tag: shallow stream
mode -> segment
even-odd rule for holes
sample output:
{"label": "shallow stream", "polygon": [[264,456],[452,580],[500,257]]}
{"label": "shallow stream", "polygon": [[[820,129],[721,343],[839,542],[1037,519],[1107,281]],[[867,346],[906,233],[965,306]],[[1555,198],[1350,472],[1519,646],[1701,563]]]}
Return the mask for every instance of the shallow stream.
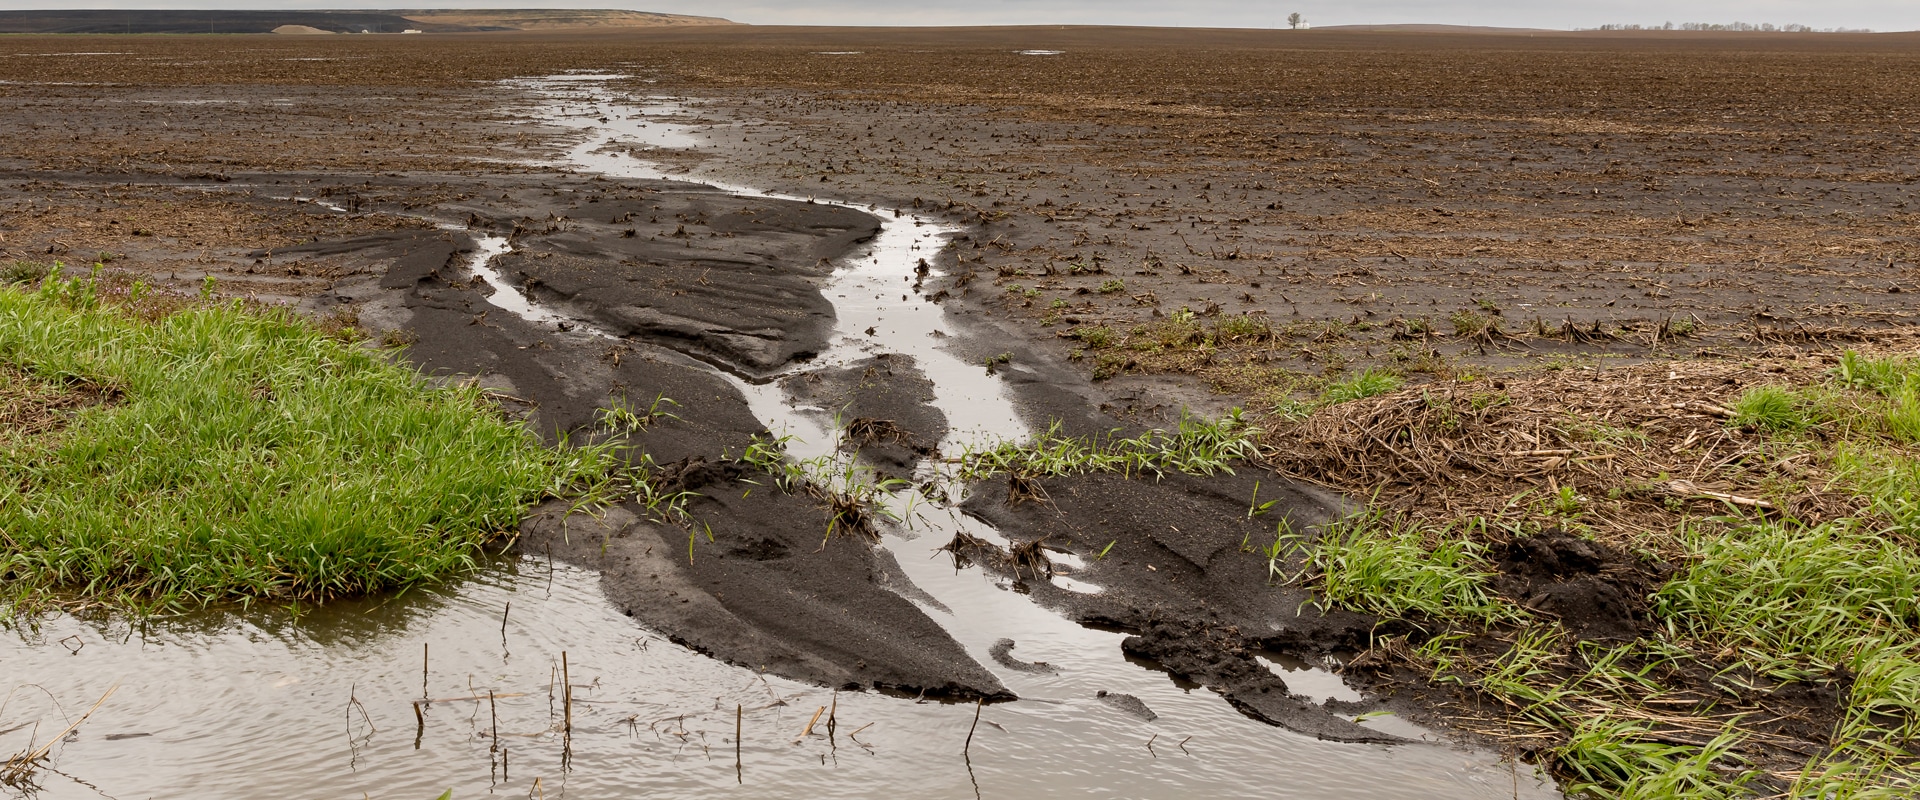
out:
{"label": "shallow stream", "polygon": [[[617,798],[643,795],[755,797],[1135,797],[1468,798],[1558,797],[1550,782],[1493,754],[1434,743],[1387,746],[1326,743],[1248,719],[1211,692],[1122,657],[1119,633],[1086,629],[1038,606],[977,568],[959,569],[934,548],[959,530],[1004,542],[984,524],[937,505],[903,499],[895,507],[911,524],[891,527],[883,539],[919,592],[917,602],[1022,700],[977,708],[870,693],[838,693],[729,666],[651,635],[601,598],[594,573],[532,557],[502,560],[470,579],[397,597],[333,604],[314,610],[201,615],[131,627],[62,616],[0,640],[0,754],[41,744],[117,686],[38,777],[42,797],[257,797],[268,793],[318,797],[432,798],[451,786],[455,796]],[[838,313],[832,348],[807,368],[846,363],[883,351],[909,356],[925,371],[953,428],[946,446],[1027,433],[1000,381],[941,347],[953,333],[940,308],[909,288],[916,266],[957,231],[906,211],[852,205],[882,219],[882,234],[839,266],[825,288]],[[608,74],[509,83],[529,99],[543,123],[574,129],[583,137],[563,158],[564,166],[617,178],[675,178],[643,157],[650,148],[693,148],[703,141],[694,129],[671,121],[683,108],[670,100],[625,98],[609,88]],[[777,384],[736,381],[762,422],[794,436],[793,454],[805,458],[833,451],[829,413],[791,405]],[[565,314],[530,300],[487,267],[508,242],[486,237],[473,266],[496,286],[495,305],[537,322],[561,321]],[[1270,661],[1303,696],[1352,698],[1336,676],[1313,665]],[[1002,637],[1016,640],[1015,659],[1049,662],[1058,672],[1036,673],[999,668],[987,652]],[[1149,721],[1095,698],[1098,691],[1132,694],[1159,716]],[[684,190],[808,201],[702,179]],[[1424,732],[1388,716],[1367,723],[1412,738]],[[570,715],[561,683],[574,686]]]}

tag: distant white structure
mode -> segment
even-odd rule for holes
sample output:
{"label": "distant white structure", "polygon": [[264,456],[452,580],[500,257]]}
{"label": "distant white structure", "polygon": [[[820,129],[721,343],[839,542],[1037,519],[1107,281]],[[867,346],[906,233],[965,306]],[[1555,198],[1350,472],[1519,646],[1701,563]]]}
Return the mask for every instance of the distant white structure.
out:
{"label": "distant white structure", "polygon": [[418,29],[406,29],[401,32],[403,34],[420,34],[423,32]]}

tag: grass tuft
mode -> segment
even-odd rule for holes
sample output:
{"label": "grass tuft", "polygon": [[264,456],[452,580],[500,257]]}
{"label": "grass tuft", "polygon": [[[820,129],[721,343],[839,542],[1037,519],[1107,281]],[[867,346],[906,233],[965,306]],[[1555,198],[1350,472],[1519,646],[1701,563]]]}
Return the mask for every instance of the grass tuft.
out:
{"label": "grass tuft", "polygon": [[1484,558],[1483,546],[1467,537],[1443,536],[1439,546],[1427,548],[1423,531],[1414,526],[1400,523],[1385,512],[1374,511],[1331,525],[1318,539],[1309,553],[1309,574],[1314,575],[1325,599],[1342,606],[1385,616],[1493,624],[1525,617],[1513,604],[1498,599],[1487,586],[1492,573]]}
{"label": "grass tuft", "polygon": [[49,268],[45,265],[37,263],[15,260],[0,269],[0,286],[7,286],[30,283],[38,281],[45,277],[49,272]]}
{"label": "grass tuft", "polygon": [[1403,379],[1399,376],[1387,371],[1376,368],[1370,368],[1361,372],[1352,374],[1340,380],[1331,383],[1322,391],[1321,400],[1322,404],[1337,404],[1376,396],[1396,390],[1403,384]]}
{"label": "grass tuft", "polygon": [[1183,414],[1175,431],[1155,429],[1133,438],[1065,436],[1058,422],[1026,444],[1005,441],[988,448],[970,449],[961,457],[958,479],[969,481],[1005,474],[1025,479],[1096,473],[1117,473],[1127,475],[1160,475],[1171,472],[1199,475],[1233,474],[1232,462],[1253,458],[1260,429],[1248,426],[1240,409],[1234,409],[1215,421]]}
{"label": "grass tuft", "polygon": [[1798,393],[1786,388],[1774,386],[1761,386],[1748,390],[1735,402],[1733,424],[1756,427],[1765,430],[1784,433],[1807,430],[1816,424],[1811,412],[1810,404]]}

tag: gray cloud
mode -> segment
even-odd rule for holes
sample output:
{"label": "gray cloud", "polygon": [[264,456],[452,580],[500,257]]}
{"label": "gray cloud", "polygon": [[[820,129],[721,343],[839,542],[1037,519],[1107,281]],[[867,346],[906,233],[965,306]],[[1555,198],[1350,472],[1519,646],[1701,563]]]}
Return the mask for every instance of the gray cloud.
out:
{"label": "gray cloud", "polygon": [[[1288,12],[1300,12],[1314,25],[1426,23],[1567,29],[1613,23],[1746,22],[1892,30],[1920,30],[1920,1],[1903,0],[1615,0],[1582,3],[1524,0],[1188,0],[929,0],[904,4],[895,0],[664,0],[644,1],[617,4],[648,11],[718,16],[755,24],[866,25],[1099,24],[1175,26],[1281,27]],[[435,6],[465,8],[572,8],[616,5],[592,0],[453,0],[446,2],[355,0],[312,0],[284,5],[263,0],[203,0],[189,5],[201,8],[367,8]],[[88,0],[82,3],[38,0],[0,0],[5,8],[180,8],[179,0]]]}

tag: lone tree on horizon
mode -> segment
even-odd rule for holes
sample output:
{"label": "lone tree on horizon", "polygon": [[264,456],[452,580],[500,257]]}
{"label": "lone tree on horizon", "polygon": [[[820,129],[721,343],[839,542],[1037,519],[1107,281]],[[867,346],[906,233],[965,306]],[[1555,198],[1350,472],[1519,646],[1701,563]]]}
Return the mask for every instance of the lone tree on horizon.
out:
{"label": "lone tree on horizon", "polygon": [[1299,29],[1305,21],[1303,15],[1298,12],[1288,14],[1287,21],[1291,29]]}

